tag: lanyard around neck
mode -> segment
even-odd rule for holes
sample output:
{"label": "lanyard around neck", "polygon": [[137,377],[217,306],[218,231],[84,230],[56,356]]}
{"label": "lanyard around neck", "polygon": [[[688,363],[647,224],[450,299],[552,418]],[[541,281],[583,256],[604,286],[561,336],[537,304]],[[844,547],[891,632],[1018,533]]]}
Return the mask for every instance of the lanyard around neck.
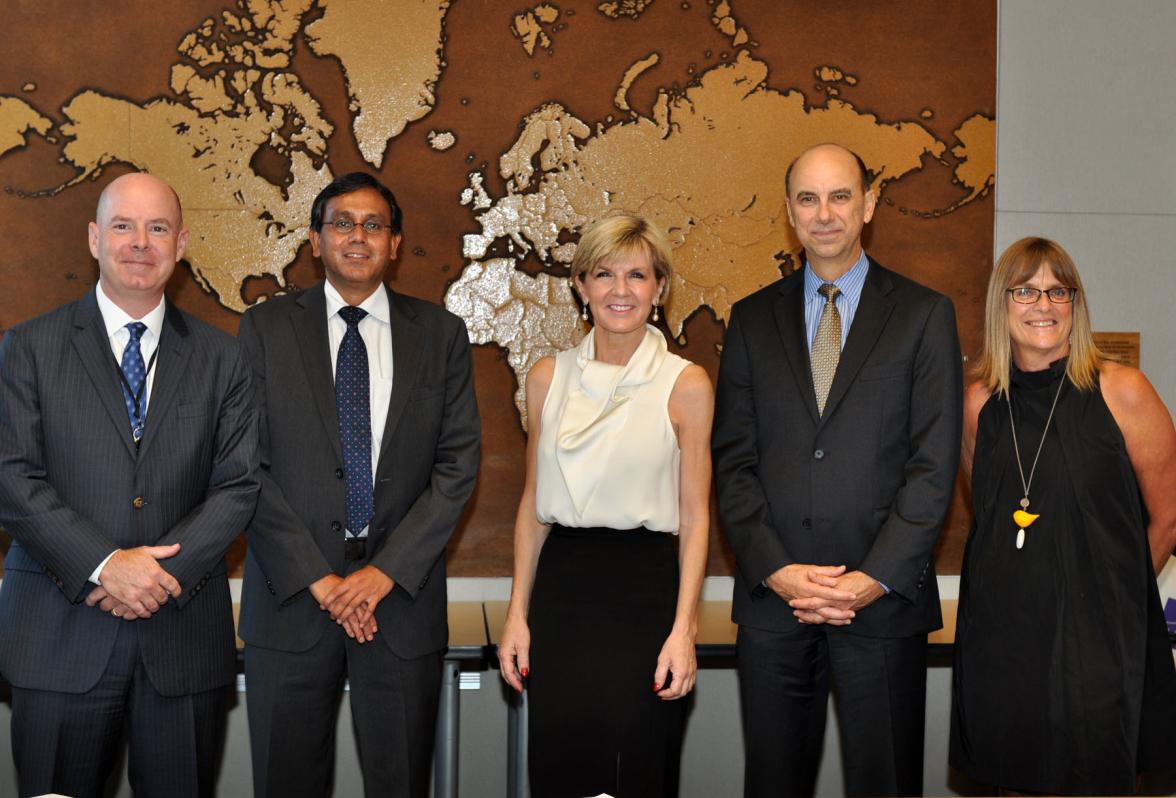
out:
{"label": "lanyard around neck", "polygon": [[158,345],[151,355],[145,370],[143,378],[137,390],[130,385],[121,365],[111,352],[116,367],[116,371],[123,386],[131,397],[133,401],[134,421],[132,431],[134,441],[137,446],[143,435],[144,426],[143,401],[149,377],[159,352]]}

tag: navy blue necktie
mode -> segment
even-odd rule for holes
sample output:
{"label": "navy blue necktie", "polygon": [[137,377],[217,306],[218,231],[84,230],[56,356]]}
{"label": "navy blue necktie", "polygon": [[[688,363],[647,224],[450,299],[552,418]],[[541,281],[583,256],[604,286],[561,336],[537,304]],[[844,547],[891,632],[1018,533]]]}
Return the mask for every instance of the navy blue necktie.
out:
{"label": "navy blue necktie", "polygon": [[123,373],[122,390],[133,437],[136,443],[142,438],[145,420],[146,390],[146,369],[140,347],[140,340],[147,327],[143,322],[131,322],[125,325],[129,333],[129,339],[124,349],[120,366]]}
{"label": "navy blue necktie", "polygon": [[335,388],[340,437],[343,452],[346,496],[346,526],[350,535],[359,535],[368,525],[374,513],[374,498],[372,477],[371,450],[372,441],[369,396],[369,372],[367,350],[358,328],[359,322],[368,314],[360,308],[350,306],[339,309],[339,315],[348,325],[338,351],[335,381]]}

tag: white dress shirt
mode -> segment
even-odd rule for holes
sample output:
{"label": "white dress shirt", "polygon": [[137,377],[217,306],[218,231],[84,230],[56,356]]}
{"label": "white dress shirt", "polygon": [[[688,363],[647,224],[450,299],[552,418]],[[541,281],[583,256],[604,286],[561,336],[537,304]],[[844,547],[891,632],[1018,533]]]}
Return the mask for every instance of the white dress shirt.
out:
{"label": "white dress shirt", "polygon": [[[147,326],[140,340],[140,350],[145,366],[150,363],[158,345],[165,313],[165,301],[162,297],[156,307],[139,319],[133,318],[110,299],[99,281],[96,291],[96,298],[114,359],[114,368],[121,368],[122,357],[131,333],[125,326],[132,322],[141,322]],[[142,418],[146,420],[156,369],[152,368],[147,371],[146,380],[147,384],[140,401]],[[99,575],[117,549],[106,556],[92,573],[89,582],[100,584]],[[127,417],[126,422],[129,429],[130,421]]]}
{"label": "white dress shirt", "polygon": [[[367,351],[369,375],[369,397],[370,423],[372,438],[371,449],[373,486],[387,417],[393,378],[392,337],[390,323],[390,307],[387,290],[381,285],[359,305],[368,314],[359,322],[358,329]],[[324,284],[332,375],[336,372],[338,351],[348,325],[339,314],[340,309],[348,305],[328,280]],[[365,537],[369,529],[365,528],[358,536]]]}

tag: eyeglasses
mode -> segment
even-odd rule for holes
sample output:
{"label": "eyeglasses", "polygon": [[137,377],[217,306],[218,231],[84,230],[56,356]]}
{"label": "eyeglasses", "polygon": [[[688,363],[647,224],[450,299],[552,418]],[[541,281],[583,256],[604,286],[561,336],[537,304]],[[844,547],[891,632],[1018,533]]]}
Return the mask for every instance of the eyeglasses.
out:
{"label": "eyeglasses", "polygon": [[1073,301],[1077,293],[1077,288],[1058,286],[1044,290],[1031,287],[1024,286],[1007,289],[1014,302],[1021,304],[1036,304],[1044,292],[1051,304],[1067,304]]}
{"label": "eyeglasses", "polygon": [[372,236],[382,235],[385,230],[391,230],[391,226],[383,223],[376,220],[370,219],[361,223],[357,223],[351,219],[343,217],[326,223],[334,229],[338,234],[345,235],[351,233],[357,226],[362,228],[365,234]]}

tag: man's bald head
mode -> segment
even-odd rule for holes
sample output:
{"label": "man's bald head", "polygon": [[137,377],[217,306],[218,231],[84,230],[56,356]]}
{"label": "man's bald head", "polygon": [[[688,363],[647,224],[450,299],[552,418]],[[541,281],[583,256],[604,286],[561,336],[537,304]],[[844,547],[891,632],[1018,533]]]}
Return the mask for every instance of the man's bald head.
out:
{"label": "man's bald head", "polygon": [[104,218],[108,218],[115,199],[123,192],[132,191],[150,194],[158,192],[161,196],[165,194],[174,214],[173,218],[178,229],[183,227],[182,207],[178,194],[167,182],[146,172],[137,172],[120,176],[108,184],[101,193],[97,204],[96,218],[100,223]]}
{"label": "man's bald head", "polygon": [[861,178],[861,188],[863,192],[869,191],[871,178],[869,171],[861,157],[856,152],[839,144],[828,142],[813,146],[803,152],[793,160],[787,168],[785,177],[786,189],[786,194],[790,199],[792,195],[792,177],[794,169],[802,160],[811,155],[820,152],[827,153],[832,150],[842,153],[854,160]]}

